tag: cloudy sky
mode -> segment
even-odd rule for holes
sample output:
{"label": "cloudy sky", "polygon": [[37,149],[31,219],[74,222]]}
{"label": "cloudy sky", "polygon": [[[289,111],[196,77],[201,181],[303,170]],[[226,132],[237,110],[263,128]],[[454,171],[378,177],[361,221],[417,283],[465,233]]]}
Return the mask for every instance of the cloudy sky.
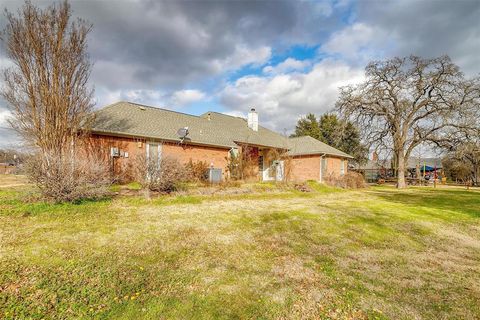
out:
{"label": "cloudy sky", "polygon": [[[94,86],[97,109],[115,101],[126,100],[196,114],[211,110],[244,116],[252,105],[259,111],[261,124],[281,132],[291,132],[297,119],[309,112],[321,114],[332,109],[340,86],[362,80],[364,67],[368,61],[412,54],[431,57],[447,54],[459,65],[467,76],[477,75],[480,71],[480,0],[434,1],[366,1],[337,0],[333,1],[164,1],[72,1],[73,14],[86,19],[94,25],[89,40],[89,52],[94,65],[90,83]],[[10,131],[6,129],[7,106],[0,100],[0,147],[17,143]],[[15,11],[22,2],[0,0],[0,7]],[[0,47],[0,68],[9,65],[4,49]],[[52,2],[35,2],[42,7]],[[1,16],[0,28],[6,20]]]}

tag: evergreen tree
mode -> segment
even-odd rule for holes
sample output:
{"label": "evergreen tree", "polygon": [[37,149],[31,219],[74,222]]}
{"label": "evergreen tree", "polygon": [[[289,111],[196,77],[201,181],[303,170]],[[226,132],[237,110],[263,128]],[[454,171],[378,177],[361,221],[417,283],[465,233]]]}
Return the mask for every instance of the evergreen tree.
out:
{"label": "evergreen tree", "polygon": [[306,136],[310,136],[340,150],[353,156],[356,163],[363,163],[367,160],[368,148],[361,143],[360,134],[356,127],[350,122],[346,122],[340,119],[334,114],[323,114],[318,121],[316,116],[310,113],[305,118],[301,118],[297,123],[293,137]]}
{"label": "evergreen tree", "polygon": [[320,132],[319,123],[315,115],[311,113],[310,112],[307,116],[298,120],[295,130],[295,133],[291,135],[291,137],[310,136],[316,139],[320,139]]}

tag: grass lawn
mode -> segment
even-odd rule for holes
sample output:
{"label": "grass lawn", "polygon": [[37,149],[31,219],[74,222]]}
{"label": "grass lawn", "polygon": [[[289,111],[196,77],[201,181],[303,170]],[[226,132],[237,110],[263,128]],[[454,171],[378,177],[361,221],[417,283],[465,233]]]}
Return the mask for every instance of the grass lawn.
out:
{"label": "grass lawn", "polygon": [[162,197],[148,201],[138,197],[118,197],[108,200],[56,205],[24,202],[29,187],[0,188],[0,318],[9,319],[88,318],[111,319],[313,319],[480,319],[480,194],[479,190],[416,188],[399,191],[389,187],[374,187],[359,191],[345,191],[313,184],[314,192],[281,191],[266,185],[253,194]]}

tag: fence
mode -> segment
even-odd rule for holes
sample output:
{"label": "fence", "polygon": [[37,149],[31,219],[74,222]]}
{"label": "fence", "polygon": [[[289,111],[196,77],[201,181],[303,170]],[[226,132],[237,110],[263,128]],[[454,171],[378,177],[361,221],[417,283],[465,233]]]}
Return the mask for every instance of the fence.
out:
{"label": "fence", "polygon": [[0,165],[0,174],[14,174],[16,171],[16,166],[4,165]]}

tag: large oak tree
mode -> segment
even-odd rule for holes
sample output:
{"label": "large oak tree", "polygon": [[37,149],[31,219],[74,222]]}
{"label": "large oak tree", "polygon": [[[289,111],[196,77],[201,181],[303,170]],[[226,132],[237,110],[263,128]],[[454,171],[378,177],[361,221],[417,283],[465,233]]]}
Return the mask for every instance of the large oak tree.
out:
{"label": "large oak tree", "polygon": [[419,144],[438,141],[444,139],[447,133],[471,124],[464,121],[473,108],[478,108],[480,91],[478,78],[466,79],[458,67],[446,56],[430,59],[426,59],[415,56],[396,58],[389,60],[371,62],[366,68],[366,79],[362,84],[346,86],[340,89],[340,95],[336,105],[337,109],[342,116],[357,125],[364,136],[365,141],[369,142],[372,146],[389,148],[393,153],[398,176],[397,187],[402,188],[406,187],[405,176],[405,165],[412,152]]}

